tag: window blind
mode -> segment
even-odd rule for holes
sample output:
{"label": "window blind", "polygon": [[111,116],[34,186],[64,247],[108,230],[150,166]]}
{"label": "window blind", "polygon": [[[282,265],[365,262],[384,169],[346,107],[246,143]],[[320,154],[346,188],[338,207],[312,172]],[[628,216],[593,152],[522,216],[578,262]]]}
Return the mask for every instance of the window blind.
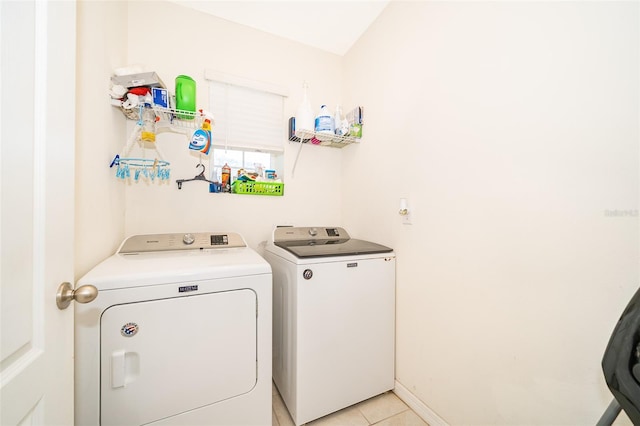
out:
{"label": "window blind", "polygon": [[209,81],[210,93],[210,109],[214,117],[214,125],[212,129],[212,144],[216,147],[273,152],[282,152],[284,148],[284,123],[283,119],[284,99],[282,95],[272,93],[261,90],[220,81]]}

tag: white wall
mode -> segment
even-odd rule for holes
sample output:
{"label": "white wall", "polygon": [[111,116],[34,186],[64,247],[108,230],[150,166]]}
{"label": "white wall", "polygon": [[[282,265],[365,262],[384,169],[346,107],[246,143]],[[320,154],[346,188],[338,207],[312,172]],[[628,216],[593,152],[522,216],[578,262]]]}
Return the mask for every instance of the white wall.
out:
{"label": "white wall", "polygon": [[[359,102],[367,108],[363,143],[343,150],[343,221],[348,230],[393,246],[398,254],[397,285],[397,380],[451,425],[593,425],[611,400],[600,367],[601,357],[618,316],[638,286],[639,43],[639,4],[635,2],[412,2],[393,1],[344,58],[344,103]],[[413,226],[400,225],[398,198],[407,196],[413,211]],[[607,210],[631,210],[634,216],[608,217]]]}
{"label": "white wall", "polygon": [[[124,186],[116,182],[113,169],[107,168],[116,153],[121,149],[122,134],[126,131],[122,113],[109,105],[109,79],[113,69],[122,65],[126,61],[127,29],[121,24],[127,20],[127,5],[123,2],[81,0],[77,2],[77,29],[76,134],[76,143],[75,268],[75,274],[78,279],[94,266],[114,252],[124,237],[124,215],[125,209]],[[60,99],[60,106],[65,108],[65,99]],[[72,84],[75,82],[61,82],[61,84]]]}
{"label": "white wall", "polygon": [[208,89],[203,73],[208,69],[282,86],[288,89],[290,95],[285,102],[283,130],[302,99],[302,81],[310,84],[309,95],[315,106],[324,103],[334,105],[340,102],[341,57],[331,54],[163,1],[79,1],[78,6],[78,136],[76,182],[76,259],[77,279],[99,262],[113,253],[125,236],[142,233],[217,231],[239,231],[253,248],[269,237],[274,226],[281,224],[295,225],[316,224],[340,225],[341,183],[339,174],[341,158],[339,150],[308,145],[303,148],[294,176],[291,171],[299,144],[285,142],[285,196],[279,197],[208,194],[208,185],[201,182],[186,184],[178,191],[175,179],[194,177],[198,159],[189,152],[187,139],[180,135],[165,133],[158,135],[158,147],[171,163],[171,182],[165,185],[137,183],[127,184],[115,178],[115,170],[107,167],[114,156],[122,151],[132,126],[118,109],[109,106],[107,94],[113,69],[127,65],[141,64],[148,70],[157,72],[172,92],[175,77],[183,73],[192,76],[197,82],[198,108],[209,108]]}
{"label": "white wall", "polygon": [[[200,231],[239,231],[252,247],[269,238],[273,227],[280,224],[339,224],[341,207],[340,150],[305,145],[293,176],[291,172],[298,144],[286,142],[288,117],[293,116],[302,98],[302,81],[307,80],[310,86],[309,94],[314,106],[320,102],[334,105],[340,101],[341,57],[194,11],[170,2],[129,2],[128,47],[127,57],[131,63],[141,63],[157,73],[173,92],[175,76],[182,74],[191,75],[197,82],[198,108],[209,109],[208,88],[204,75],[205,68],[282,86],[289,89],[290,96],[285,102],[283,142],[285,146],[284,197],[256,196],[208,193],[208,184],[201,182],[186,183],[179,191],[174,179],[194,177],[198,159],[189,152],[187,138],[173,134],[159,134],[158,139],[159,147],[172,164],[172,180],[170,185],[133,184],[126,189],[126,234],[142,233]],[[150,31],[150,22],[166,24],[166,31]]]}

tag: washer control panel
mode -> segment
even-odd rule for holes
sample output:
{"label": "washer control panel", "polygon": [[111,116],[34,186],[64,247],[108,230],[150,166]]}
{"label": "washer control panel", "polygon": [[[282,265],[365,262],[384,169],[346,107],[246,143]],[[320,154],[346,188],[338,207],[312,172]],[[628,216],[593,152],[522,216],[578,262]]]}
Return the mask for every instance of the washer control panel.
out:
{"label": "washer control panel", "polygon": [[308,240],[339,240],[337,239],[344,240],[350,238],[347,232],[342,228],[338,227],[279,227],[274,230],[273,237],[273,242]]}
{"label": "washer control panel", "polygon": [[180,250],[197,250],[214,249],[246,247],[246,243],[241,235],[234,233],[187,233],[181,234],[176,233],[172,234],[159,234],[137,235],[127,238],[123,243],[117,253],[126,254],[165,251]]}

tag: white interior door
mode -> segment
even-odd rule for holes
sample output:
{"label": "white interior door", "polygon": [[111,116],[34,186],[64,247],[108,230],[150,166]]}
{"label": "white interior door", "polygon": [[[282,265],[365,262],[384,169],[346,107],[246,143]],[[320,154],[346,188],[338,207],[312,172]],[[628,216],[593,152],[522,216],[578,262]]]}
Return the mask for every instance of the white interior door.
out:
{"label": "white interior door", "polygon": [[56,292],[60,282],[73,280],[73,247],[75,108],[75,1],[0,1],[0,42],[1,46],[0,75],[1,104],[0,109],[0,285],[1,332],[0,339],[0,425],[46,424],[73,425],[73,309],[59,310],[56,305]]}

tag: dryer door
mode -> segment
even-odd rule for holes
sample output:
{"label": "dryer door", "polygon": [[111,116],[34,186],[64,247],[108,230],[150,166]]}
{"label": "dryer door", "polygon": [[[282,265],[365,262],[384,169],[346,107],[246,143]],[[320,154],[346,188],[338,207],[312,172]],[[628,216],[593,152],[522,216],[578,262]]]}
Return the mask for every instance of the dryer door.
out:
{"label": "dryer door", "polygon": [[237,290],[111,306],[103,314],[101,320],[101,425],[138,425],[148,423],[201,407],[248,392],[253,388],[257,381],[256,366],[256,294],[250,289]]}

